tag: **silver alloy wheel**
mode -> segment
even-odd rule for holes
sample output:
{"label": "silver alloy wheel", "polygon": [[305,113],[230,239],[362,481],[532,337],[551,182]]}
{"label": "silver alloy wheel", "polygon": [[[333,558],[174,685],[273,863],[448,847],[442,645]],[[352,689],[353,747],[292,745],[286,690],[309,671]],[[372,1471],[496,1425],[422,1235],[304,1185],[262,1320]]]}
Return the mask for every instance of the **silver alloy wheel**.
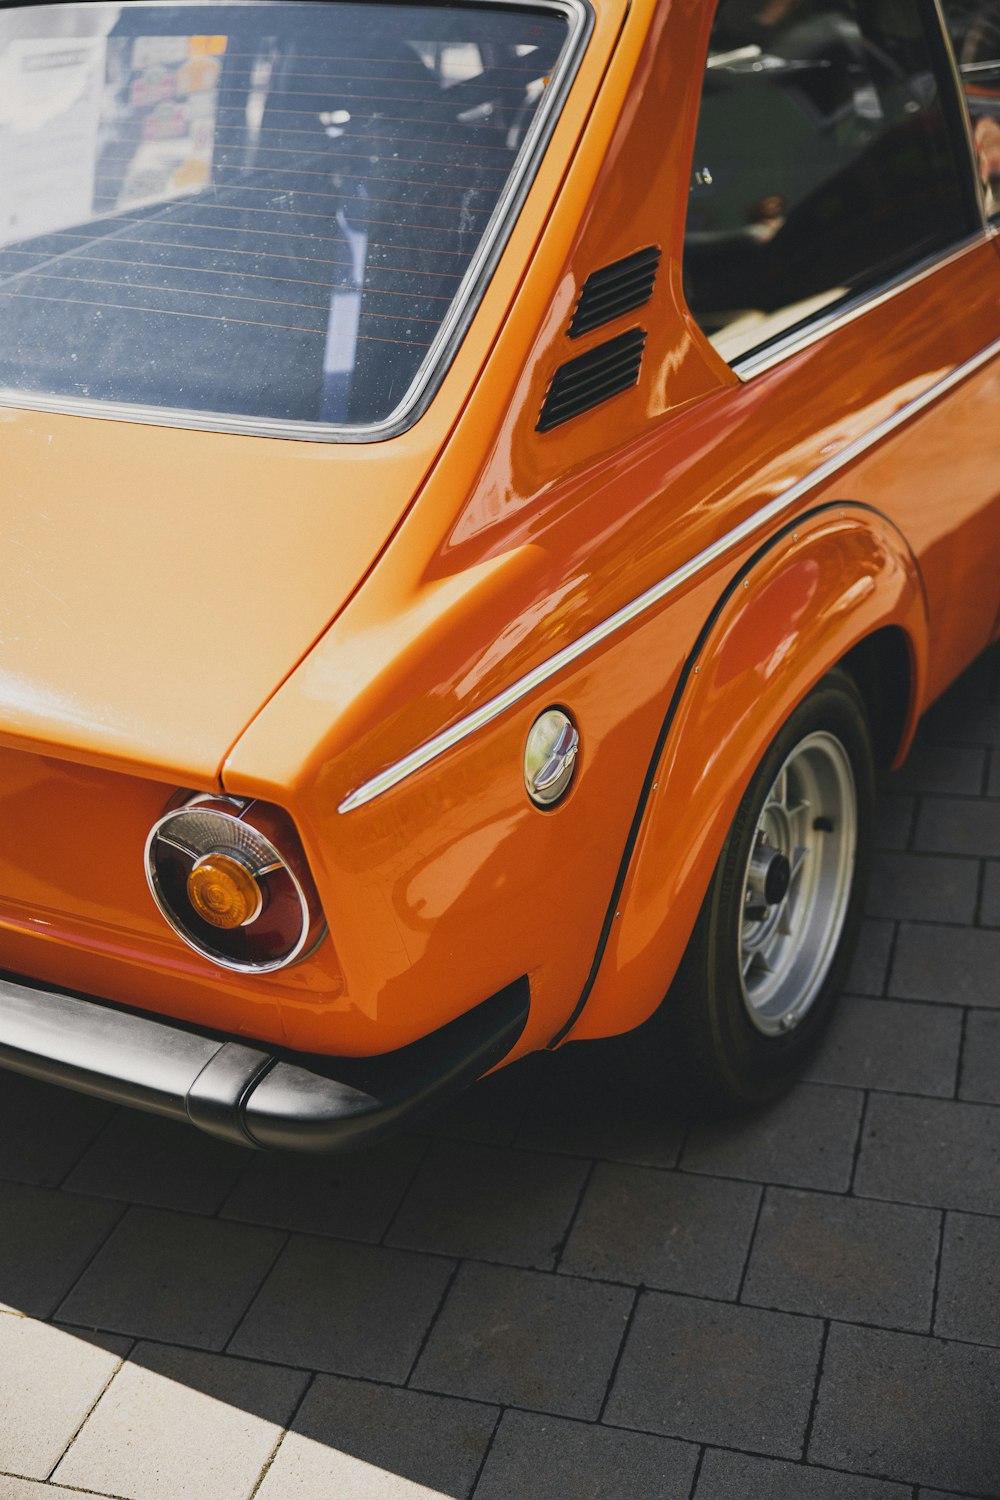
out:
{"label": "silver alloy wheel", "polygon": [[741,987],[748,1016],[759,1031],[773,1036],[793,1029],[813,1004],[828,973],[846,917],[854,875],[857,828],[857,796],[851,762],[840,740],[826,731],[809,734],[788,755],[769,792],[759,817],[744,875],[738,958]]}

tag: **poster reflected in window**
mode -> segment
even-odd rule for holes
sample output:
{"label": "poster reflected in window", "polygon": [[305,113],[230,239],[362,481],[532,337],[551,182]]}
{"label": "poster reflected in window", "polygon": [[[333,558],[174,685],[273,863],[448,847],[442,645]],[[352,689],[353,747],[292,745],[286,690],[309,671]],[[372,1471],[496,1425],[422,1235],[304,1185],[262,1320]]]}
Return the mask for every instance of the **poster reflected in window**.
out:
{"label": "poster reflected in window", "polygon": [[0,186],[0,243],[7,243],[50,232],[92,216],[105,71],[105,38],[53,38],[13,39],[0,56],[0,146],[5,164]]}
{"label": "poster reflected in window", "polygon": [[101,217],[199,192],[211,185],[221,63],[228,42],[226,36],[154,36],[100,37],[13,39],[0,56],[0,148],[5,163],[0,196],[0,244],[60,231]]}
{"label": "poster reflected in window", "polygon": [[145,36],[115,39],[109,43],[106,104],[109,134],[113,142],[102,153],[95,205],[98,211],[123,210],[168,200],[210,186],[221,61],[227,42],[226,36]]}

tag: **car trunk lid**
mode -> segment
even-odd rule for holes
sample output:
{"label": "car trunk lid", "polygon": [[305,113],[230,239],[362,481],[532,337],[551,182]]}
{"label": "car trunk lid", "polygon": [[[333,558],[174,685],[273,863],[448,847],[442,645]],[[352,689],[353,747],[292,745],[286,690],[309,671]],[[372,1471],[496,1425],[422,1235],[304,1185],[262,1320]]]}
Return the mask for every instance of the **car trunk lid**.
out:
{"label": "car trunk lid", "polygon": [[0,742],[191,784],[212,784],[231,744],[342,606],[374,561],[422,480],[434,453],[410,434],[389,444],[340,446],[187,431],[9,409],[0,411],[0,505],[6,534],[0,557]]}

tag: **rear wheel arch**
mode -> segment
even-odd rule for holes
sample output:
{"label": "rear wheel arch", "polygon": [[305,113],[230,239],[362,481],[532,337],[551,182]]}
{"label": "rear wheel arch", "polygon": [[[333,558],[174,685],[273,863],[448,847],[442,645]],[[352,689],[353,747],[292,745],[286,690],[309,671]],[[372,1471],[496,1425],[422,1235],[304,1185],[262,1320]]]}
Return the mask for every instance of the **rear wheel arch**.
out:
{"label": "rear wheel arch", "polygon": [[[694,646],[666,716],[588,982],[574,1015],[552,1041],[609,1036],[638,1026],[654,1012],[676,972],[737,807],[762,756],[789,717],[828,671],[842,669],[854,679],[873,723],[878,763],[895,764],[903,757],[915,725],[927,658],[926,603],[919,568],[902,534],[879,512],[847,503],[827,505],[791,523],[768,540],[729,583]],[[823,588],[830,594],[826,606],[791,628],[780,609],[804,609]],[[745,735],[735,764],[720,772],[720,744],[737,745]],[[734,715],[729,706],[742,692],[742,708]]]}

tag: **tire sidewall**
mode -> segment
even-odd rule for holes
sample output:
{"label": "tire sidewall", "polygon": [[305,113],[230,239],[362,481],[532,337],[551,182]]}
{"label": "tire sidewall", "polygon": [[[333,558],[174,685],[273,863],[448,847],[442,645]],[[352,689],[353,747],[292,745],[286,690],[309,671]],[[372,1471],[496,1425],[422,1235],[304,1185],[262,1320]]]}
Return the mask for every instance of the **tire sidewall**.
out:
{"label": "tire sidewall", "polygon": [[[762,1102],[782,1091],[801,1069],[823,1035],[846,979],[861,923],[871,856],[875,794],[871,733],[863,700],[851,677],[838,670],[828,675],[790,716],[762,758],[741,801],[718,862],[702,915],[703,1003],[709,1043],[724,1091],[735,1101]],[[797,745],[817,731],[835,736],[846,752],[854,776],[857,813],[854,866],[846,912],[834,952],[816,997],[792,1031],[769,1036],[758,1029],[748,1013],[738,963],[745,875],[761,813],[780,770]]]}

